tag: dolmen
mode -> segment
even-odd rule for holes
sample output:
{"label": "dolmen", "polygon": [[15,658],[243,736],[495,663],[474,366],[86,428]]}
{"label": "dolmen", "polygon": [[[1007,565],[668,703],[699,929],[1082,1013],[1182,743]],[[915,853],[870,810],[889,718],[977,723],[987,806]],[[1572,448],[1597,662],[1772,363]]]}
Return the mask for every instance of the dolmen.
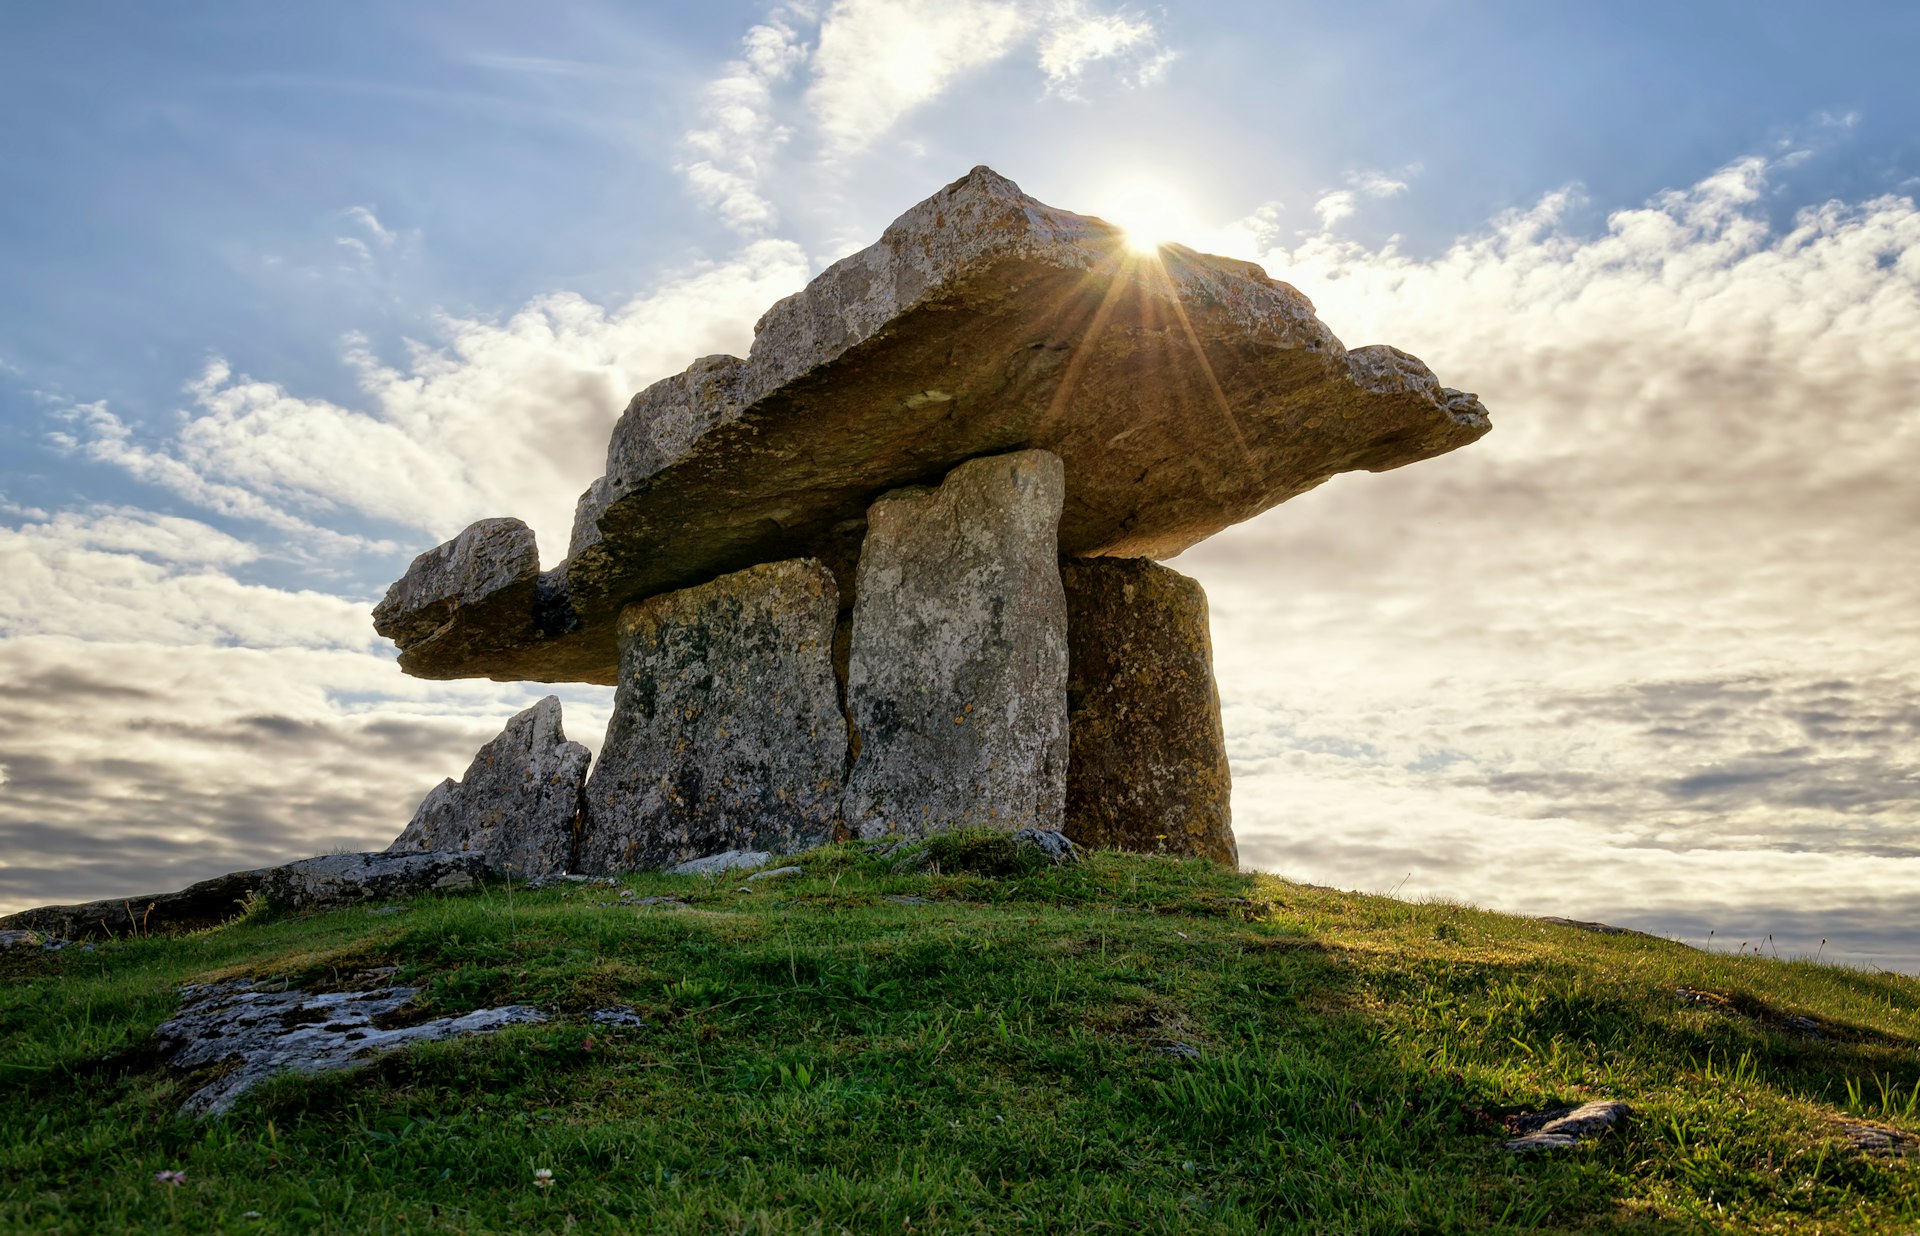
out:
{"label": "dolmen", "polygon": [[544,701],[496,740],[519,761],[504,778],[481,766],[436,790],[396,847],[486,853],[531,875],[662,868],[725,850],[788,852],[839,838],[913,837],[963,827],[1062,831],[1076,843],[1236,862],[1226,756],[1202,590],[1158,561],[1350,470],[1384,471],[1459,448],[1490,427],[1477,397],[1443,386],[1418,359],[1387,346],[1345,349],[1302,294],[1253,265],[1172,245],[1141,253],[1118,226],[1045,205],[983,166],[906,212],[873,245],[838,262],[762,316],[748,357],[710,356],[636,394],[611,435],[605,475],[580,496],[566,560],[543,572],[533,532],[518,519],[485,519],[415,561],[373,612],[409,675],[614,685],[613,719],[592,771],[559,733],[558,701]]}

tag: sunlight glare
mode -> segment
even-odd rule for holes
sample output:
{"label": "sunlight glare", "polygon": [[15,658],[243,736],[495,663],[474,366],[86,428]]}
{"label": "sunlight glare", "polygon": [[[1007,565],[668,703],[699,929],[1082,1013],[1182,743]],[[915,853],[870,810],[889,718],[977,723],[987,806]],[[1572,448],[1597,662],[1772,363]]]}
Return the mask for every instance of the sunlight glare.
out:
{"label": "sunlight glare", "polygon": [[1112,197],[1104,215],[1125,230],[1128,247],[1137,253],[1151,253],[1179,236],[1193,234],[1192,216],[1178,196],[1159,185],[1150,183],[1134,183]]}

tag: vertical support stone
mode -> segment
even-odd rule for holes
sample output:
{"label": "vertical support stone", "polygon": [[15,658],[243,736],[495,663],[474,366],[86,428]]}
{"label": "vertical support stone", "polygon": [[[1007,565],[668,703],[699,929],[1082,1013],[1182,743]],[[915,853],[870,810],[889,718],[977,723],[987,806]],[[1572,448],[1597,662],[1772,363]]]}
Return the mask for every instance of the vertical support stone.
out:
{"label": "vertical support stone", "polygon": [[937,489],[895,490],[872,505],[858,567],[848,666],[848,694],[856,754],[848,779],[844,811],[845,825],[858,836],[916,835],[974,826],[1059,829],[1064,808],[1067,758],[1066,683],[1066,605],[1058,567],[1057,529],[1064,499],[1064,469],[1057,455],[1031,450],[969,461],[952,470]]}
{"label": "vertical support stone", "polygon": [[1230,777],[1212,661],[1206,596],[1197,581],[1147,559],[1070,559],[1060,565],[1068,610],[1069,751],[1066,834],[1079,845],[1186,856],[1202,855],[1237,867],[1237,849],[1231,826]]}
{"label": "vertical support stone", "polygon": [[591,874],[662,867],[729,849],[790,851],[828,842],[837,821],[848,739],[830,657],[839,595],[830,570],[815,560],[794,560],[754,566],[695,587],[629,604],[619,617],[620,668],[613,717],[587,788],[578,870]]}

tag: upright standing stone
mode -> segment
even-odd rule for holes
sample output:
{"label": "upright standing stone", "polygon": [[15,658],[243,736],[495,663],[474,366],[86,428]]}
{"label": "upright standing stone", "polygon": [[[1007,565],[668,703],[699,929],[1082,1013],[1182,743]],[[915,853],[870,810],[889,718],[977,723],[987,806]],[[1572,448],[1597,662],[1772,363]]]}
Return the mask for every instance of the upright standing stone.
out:
{"label": "upright standing stone", "polygon": [[830,841],[838,815],[848,737],[830,658],[839,594],[830,570],[815,560],[767,563],[628,606],[619,618],[620,669],[613,716],[586,794],[585,817],[577,868],[589,874],[664,867],[725,850],[789,851]]}
{"label": "upright standing stone", "polygon": [[590,756],[587,748],[563,735],[561,701],[550,695],[511,719],[501,734],[481,748],[460,781],[445,780],[424,798],[411,821],[386,852],[468,852],[481,854],[493,870],[531,879],[569,870]]}
{"label": "upright standing stone", "polygon": [[1061,570],[1068,608],[1068,697],[1070,744],[1065,832],[1081,846],[1210,858],[1237,867],[1237,850],[1230,822],[1230,775],[1212,663],[1206,596],[1197,581],[1149,560],[1100,558],[1063,561]]}
{"label": "upright standing stone", "polygon": [[1057,455],[1032,449],[969,461],[952,470],[937,489],[901,489],[873,503],[858,568],[848,667],[848,691],[856,748],[845,800],[846,825],[863,838],[895,832],[917,835],[970,826],[1058,829],[1066,795],[1066,605],[1059,574],[1056,532],[1064,497],[1064,469]]}

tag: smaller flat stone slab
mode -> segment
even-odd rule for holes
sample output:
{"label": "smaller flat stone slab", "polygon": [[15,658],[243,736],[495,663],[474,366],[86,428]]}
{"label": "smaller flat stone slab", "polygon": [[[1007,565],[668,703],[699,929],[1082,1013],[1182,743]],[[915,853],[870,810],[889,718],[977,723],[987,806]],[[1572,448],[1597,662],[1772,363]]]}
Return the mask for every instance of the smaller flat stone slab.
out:
{"label": "smaller flat stone slab", "polygon": [[620,617],[621,672],[607,737],[587,786],[577,869],[590,874],[661,868],[726,849],[793,851],[831,840],[845,768],[847,733],[832,666],[832,642],[839,601],[832,573],[816,561],[767,563],[631,606]]}
{"label": "smaller flat stone slab", "polygon": [[1522,1135],[1503,1143],[1509,1152],[1520,1153],[1571,1149],[1624,1123],[1632,1114],[1630,1106],[1622,1101],[1591,1101],[1579,1106],[1517,1117],[1513,1125]]}
{"label": "smaller flat stone slab", "polygon": [[856,836],[919,835],[968,827],[1059,829],[1066,796],[1066,603],[1060,580],[1055,536],[1066,485],[1060,459],[1045,451],[1022,451],[971,461],[949,472],[937,489],[906,489],[883,497],[870,508],[860,560],[849,651],[848,698],[857,749],[845,796],[844,823]]}
{"label": "smaller flat stone slab", "polygon": [[1063,561],[1061,569],[1068,607],[1068,696],[1070,751],[1068,767],[1066,829],[1083,846],[1182,856],[1204,856],[1237,868],[1237,849],[1231,825],[1231,778],[1213,669],[1206,596],[1196,580],[1146,559],[1099,558]]}
{"label": "smaller flat stone slab", "polygon": [[445,780],[426,796],[399,837],[388,848],[388,854],[436,851],[474,853],[484,858],[492,870],[527,880],[569,871],[591,754],[585,746],[565,739],[560,699],[550,695],[512,718],[500,734],[479,749],[460,781]]}

